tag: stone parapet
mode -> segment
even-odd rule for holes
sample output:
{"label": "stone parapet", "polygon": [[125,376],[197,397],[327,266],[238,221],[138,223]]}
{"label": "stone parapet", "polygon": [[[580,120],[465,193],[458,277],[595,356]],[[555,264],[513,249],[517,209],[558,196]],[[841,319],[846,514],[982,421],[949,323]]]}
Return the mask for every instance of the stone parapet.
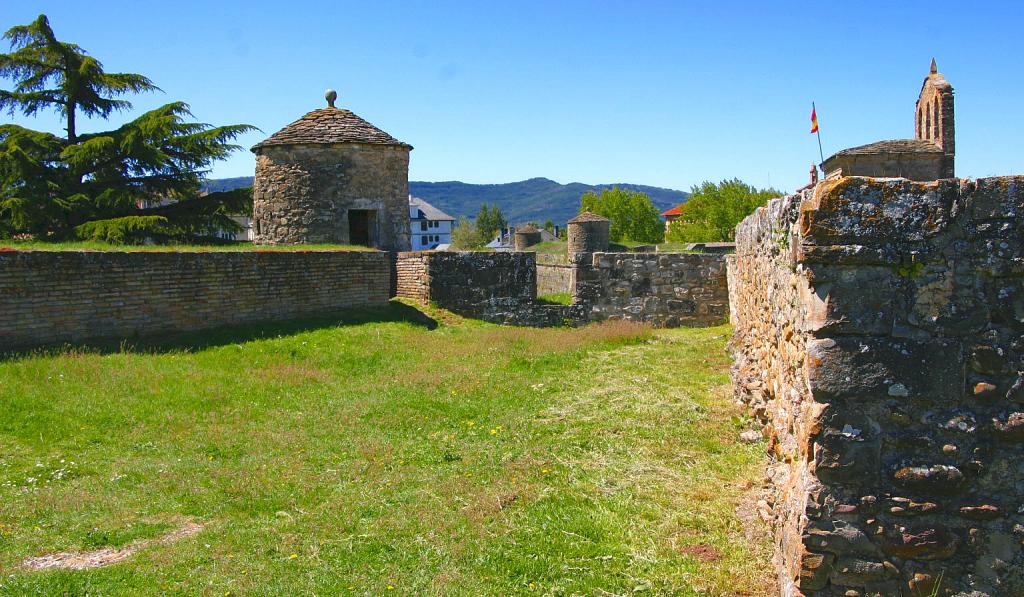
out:
{"label": "stone parapet", "polygon": [[907,180],[844,177],[825,181],[800,194],[773,200],[737,226],[737,253],[729,258],[730,311],[735,328],[733,379],[737,394],[763,422],[775,463],[767,473],[772,487],[767,513],[773,525],[782,595],[1024,595],[1024,463],[1024,232],[1024,176],[914,183]]}
{"label": "stone parapet", "polygon": [[724,255],[680,253],[592,253],[575,256],[588,255],[590,263],[579,266],[575,273],[574,302],[586,305],[588,319],[596,321],[618,319],[650,323],[656,327],[699,326],[719,325],[728,321],[728,288]]}
{"label": "stone parapet", "polygon": [[537,294],[541,296],[553,294],[572,294],[573,267],[568,261],[565,254],[554,255],[550,254],[536,254],[537,270]]}
{"label": "stone parapet", "polygon": [[468,317],[481,317],[490,311],[494,300],[499,300],[530,304],[536,299],[536,269],[535,254],[531,252],[468,252],[422,251],[418,252],[402,252],[397,255],[398,284],[397,295],[423,302],[432,302],[443,308]]}

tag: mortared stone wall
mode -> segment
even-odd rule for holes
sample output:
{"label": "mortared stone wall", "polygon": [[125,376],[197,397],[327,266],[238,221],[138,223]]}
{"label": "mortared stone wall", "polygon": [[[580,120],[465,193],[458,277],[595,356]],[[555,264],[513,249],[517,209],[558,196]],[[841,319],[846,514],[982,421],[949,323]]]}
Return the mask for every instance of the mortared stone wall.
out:
{"label": "mortared stone wall", "polygon": [[1024,176],[917,183],[907,180],[848,177],[825,181],[802,193],[771,201],[737,226],[737,254],[729,258],[735,389],[762,422],[774,462],[767,474],[771,489],[762,509],[774,528],[780,592],[784,596],[953,595],[964,597],[1024,595]]}

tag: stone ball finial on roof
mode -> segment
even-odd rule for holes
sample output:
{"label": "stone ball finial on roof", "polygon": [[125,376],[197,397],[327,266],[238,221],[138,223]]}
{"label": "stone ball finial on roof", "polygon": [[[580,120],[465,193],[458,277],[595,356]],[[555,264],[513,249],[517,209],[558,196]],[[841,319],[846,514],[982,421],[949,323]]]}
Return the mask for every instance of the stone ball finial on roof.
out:
{"label": "stone ball finial on roof", "polygon": [[327,101],[329,107],[335,107],[335,102],[337,99],[337,93],[335,90],[328,88],[325,92],[324,96]]}

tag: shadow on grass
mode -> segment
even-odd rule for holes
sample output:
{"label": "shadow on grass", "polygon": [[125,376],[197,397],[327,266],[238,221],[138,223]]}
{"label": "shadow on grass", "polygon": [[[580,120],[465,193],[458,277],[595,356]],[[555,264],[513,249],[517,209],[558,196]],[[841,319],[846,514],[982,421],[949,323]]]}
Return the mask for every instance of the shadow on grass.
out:
{"label": "shadow on grass", "polygon": [[427,314],[412,306],[392,300],[387,306],[344,310],[327,316],[285,321],[258,322],[235,325],[221,326],[196,331],[127,338],[99,339],[0,353],[0,362],[35,356],[56,355],[71,350],[90,353],[107,354],[123,352],[146,353],[165,353],[198,350],[218,346],[273,338],[326,328],[344,326],[356,326],[371,323],[402,322],[433,330],[438,327],[438,322]]}

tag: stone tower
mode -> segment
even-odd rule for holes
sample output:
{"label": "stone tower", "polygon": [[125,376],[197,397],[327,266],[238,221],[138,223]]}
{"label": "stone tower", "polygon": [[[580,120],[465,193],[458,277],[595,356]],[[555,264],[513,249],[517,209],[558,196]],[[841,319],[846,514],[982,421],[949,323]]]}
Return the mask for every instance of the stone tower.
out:
{"label": "stone tower", "polygon": [[941,148],[943,155],[943,178],[954,178],[955,138],[954,113],[954,98],[953,87],[937,69],[936,61],[932,59],[930,72],[924,80],[915,111],[915,139],[932,141]]}
{"label": "stone tower", "polygon": [[881,141],[842,150],[826,159],[821,166],[828,175],[840,171],[844,176],[901,177],[917,181],[929,181],[954,177],[954,119],[953,88],[939,72],[933,59],[930,71],[924,81],[915,110],[915,138]]}
{"label": "stone tower", "polygon": [[253,194],[254,241],[258,244],[319,243],[360,245],[395,251],[410,250],[410,235],[408,205],[408,169],[411,146],[394,138],[348,110],[335,107],[336,93],[329,89],[325,96],[329,106],[308,113],[252,148],[257,157]]}
{"label": "stone tower", "polygon": [[528,224],[516,230],[514,236],[514,249],[517,251],[524,251],[529,247],[537,244],[541,242],[541,233],[533,224]]}
{"label": "stone tower", "polygon": [[574,254],[600,252],[608,251],[609,246],[610,220],[601,216],[585,211],[567,222],[567,249],[571,259]]}

